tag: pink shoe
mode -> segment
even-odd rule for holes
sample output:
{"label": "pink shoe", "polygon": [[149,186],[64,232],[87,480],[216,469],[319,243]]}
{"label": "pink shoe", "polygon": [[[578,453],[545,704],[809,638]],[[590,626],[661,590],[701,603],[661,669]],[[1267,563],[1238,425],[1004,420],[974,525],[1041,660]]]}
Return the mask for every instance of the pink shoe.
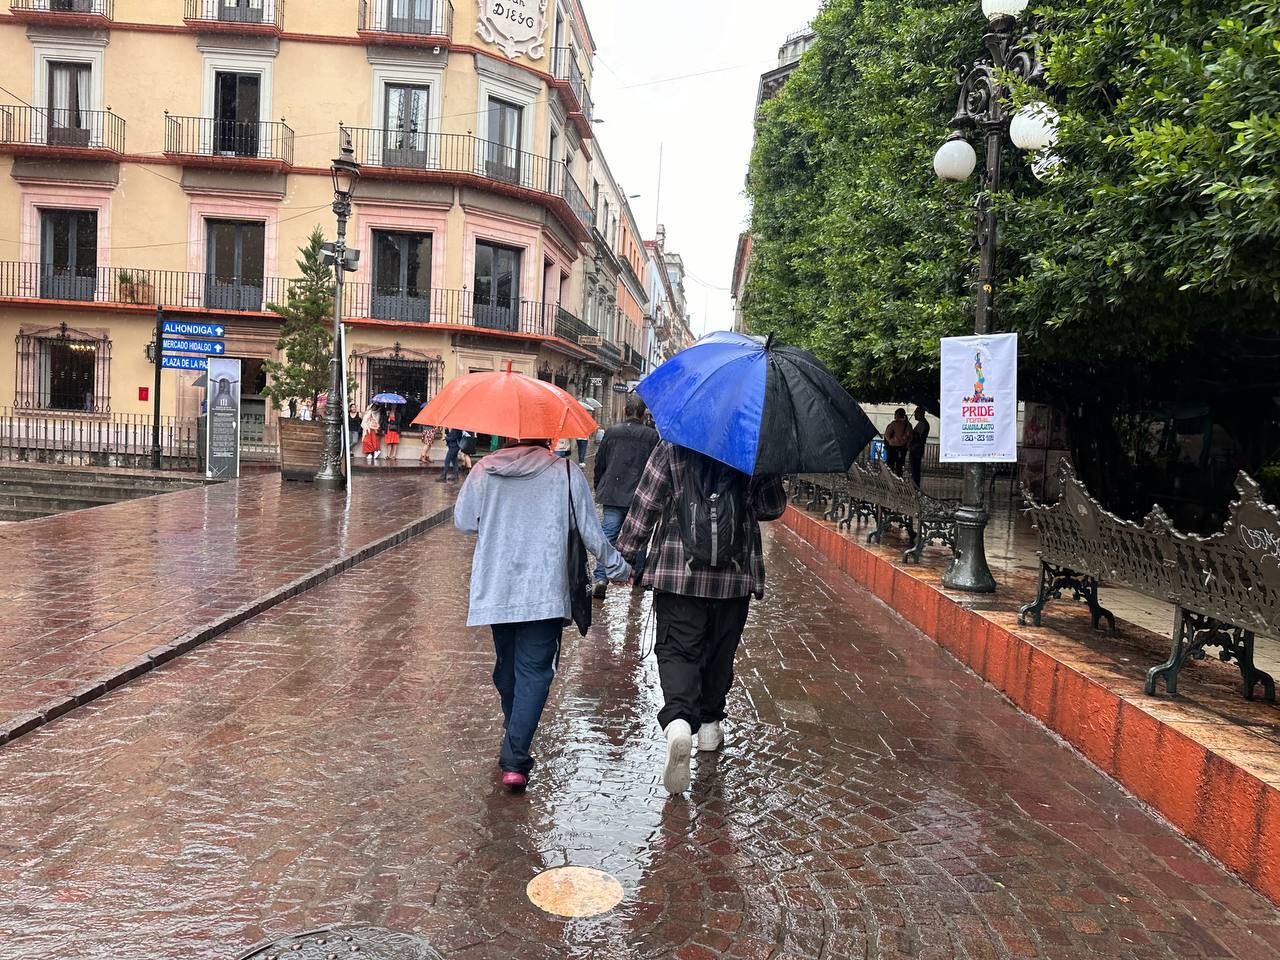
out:
{"label": "pink shoe", "polygon": [[502,779],[503,786],[513,792],[520,792],[527,788],[528,781],[528,777],[524,774],[513,772],[504,772]]}

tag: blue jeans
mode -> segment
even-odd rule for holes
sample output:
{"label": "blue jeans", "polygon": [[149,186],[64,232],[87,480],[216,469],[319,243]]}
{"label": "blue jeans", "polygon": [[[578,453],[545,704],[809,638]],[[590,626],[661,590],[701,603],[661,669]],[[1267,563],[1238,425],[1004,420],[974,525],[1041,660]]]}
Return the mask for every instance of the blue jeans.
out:
{"label": "blue jeans", "polygon": [[[616,543],[629,512],[629,508],[610,506],[605,505],[602,509],[601,525],[608,542],[616,547]],[[645,549],[642,548],[633,567],[636,577],[642,575],[645,566],[646,558]],[[595,572],[595,582],[600,583],[608,582],[604,563],[598,560]]]}
{"label": "blue jeans", "polygon": [[448,444],[446,448],[446,453],[443,465],[442,478],[448,479],[451,467],[456,478],[461,474],[458,465],[458,461],[460,449],[459,445],[453,444]]}
{"label": "blue jeans", "polygon": [[500,695],[506,728],[498,761],[502,770],[528,775],[534,764],[530,751],[532,741],[541,717],[555,673],[563,624],[559,619],[541,621],[491,625],[497,657],[492,680]]}
{"label": "blue jeans", "polygon": [[588,450],[588,440],[584,439],[577,439],[578,463],[586,463]]}

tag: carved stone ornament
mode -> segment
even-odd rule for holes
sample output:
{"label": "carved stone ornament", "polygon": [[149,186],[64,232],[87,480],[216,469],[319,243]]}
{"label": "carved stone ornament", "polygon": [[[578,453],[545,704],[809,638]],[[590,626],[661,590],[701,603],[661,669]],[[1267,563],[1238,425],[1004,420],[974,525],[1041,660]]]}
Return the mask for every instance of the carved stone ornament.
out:
{"label": "carved stone ornament", "polygon": [[523,55],[532,60],[542,59],[545,54],[545,41],[547,0],[477,0],[479,8],[477,32],[486,42],[499,46],[507,57],[513,59]]}

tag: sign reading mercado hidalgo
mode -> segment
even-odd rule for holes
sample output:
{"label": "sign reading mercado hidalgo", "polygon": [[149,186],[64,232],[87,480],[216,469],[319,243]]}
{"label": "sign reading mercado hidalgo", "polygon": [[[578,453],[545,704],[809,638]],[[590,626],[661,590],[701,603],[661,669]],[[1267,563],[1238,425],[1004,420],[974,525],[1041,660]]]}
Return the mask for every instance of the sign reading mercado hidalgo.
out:
{"label": "sign reading mercado hidalgo", "polygon": [[507,57],[513,59],[522,55],[534,60],[541,59],[545,52],[545,40],[547,0],[477,0],[479,5],[478,34],[487,42],[499,46]]}
{"label": "sign reading mercado hidalgo", "polygon": [[941,410],[940,461],[945,462],[1017,462],[1017,334],[1000,334],[941,339]]}

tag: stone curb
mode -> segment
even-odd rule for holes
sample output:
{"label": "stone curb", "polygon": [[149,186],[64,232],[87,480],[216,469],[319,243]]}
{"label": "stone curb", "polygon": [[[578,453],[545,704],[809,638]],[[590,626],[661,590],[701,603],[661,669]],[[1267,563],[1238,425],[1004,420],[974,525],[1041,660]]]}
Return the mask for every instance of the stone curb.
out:
{"label": "stone curb", "polygon": [[454,509],[450,506],[437,513],[412,522],[394,532],[272,591],[254,602],[244,605],[217,619],[206,623],[167,643],[162,644],[117,668],[111,673],[87,682],[66,694],[49,701],[33,712],[23,713],[0,724],[0,746],[7,744],[190,651],[287,600],[307,592],[357,565],[406,542],[448,521]]}

